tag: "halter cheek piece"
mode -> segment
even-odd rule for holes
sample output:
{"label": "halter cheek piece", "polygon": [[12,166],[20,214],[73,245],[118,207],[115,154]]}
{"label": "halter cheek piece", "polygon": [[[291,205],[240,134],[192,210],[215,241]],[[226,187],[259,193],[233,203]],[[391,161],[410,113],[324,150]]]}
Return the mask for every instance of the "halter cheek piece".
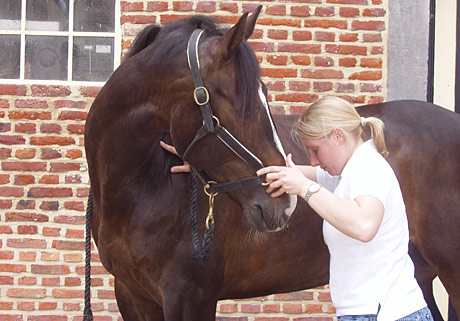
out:
{"label": "halter cheek piece", "polygon": [[[236,155],[248,164],[252,166],[256,171],[264,167],[261,161],[235,138],[221,125],[217,117],[213,115],[211,106],[209,93],[204,85],[201,77],[198,53],[198,44],[204,30],[196,29],[192,34],[189,40],[187,48],[187,54],[189,66],[191,70],[195,87],[194,94],[195,103],[200,107],[203,118],[203,126],[198,129],[193,139],[182,156],[183,160],[187,160],[190,153],[197,142],[210,133],[214,134]],[[208,179],[205,173],[193,167],[192,169],[205,186],[207,194],[213,194],[232,191],[257,185],[264,184],[261,177],[255,176],[225,183],[217,183]]]}

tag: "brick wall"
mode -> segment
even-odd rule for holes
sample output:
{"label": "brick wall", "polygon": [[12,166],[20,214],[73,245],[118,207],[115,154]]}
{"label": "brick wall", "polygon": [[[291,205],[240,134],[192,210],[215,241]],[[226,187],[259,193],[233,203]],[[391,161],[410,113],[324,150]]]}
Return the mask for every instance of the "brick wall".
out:
{"label": "brick wall", "polygon": [[[86,115],[99,88],[71,84],[47,85],[9,83],[1,82],[0,90],[0,320],[49,321],[82,320],[84,279],[84,213],[88,191],[88,179],[83,144],[83,134]],[[286,1],[134,1],[121,1],[122,49],[125,54],[136,34],[147,23],[162,24],[170,20],[198,13],[216,16],[229,23],[235,23],[243,11],[252,11],[260,2],[264,6],[251,41],[261,64],[263,79],[269,87],[271,105],[273,113],[299,113],[322,95],[338,95],[356,104],[379,102],[386,98],[386,50],[387,0],[308,0]],[[332,320],[335,315],[326,286],[316,289],[287,294],[279,294],[245,300],[219,302],[218,320],[272,320]],[[92,303],[96,321],[120,320],[113,292],[113,279],[98,262],[97,250],[93,250]]]}

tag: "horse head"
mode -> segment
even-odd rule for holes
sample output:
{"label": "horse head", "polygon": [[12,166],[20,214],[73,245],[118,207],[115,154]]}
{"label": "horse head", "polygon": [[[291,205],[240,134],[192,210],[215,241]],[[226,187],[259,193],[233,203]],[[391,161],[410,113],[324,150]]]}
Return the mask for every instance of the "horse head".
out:
{"label": "horse head", "polygon": [[[157,95],[151,95],[151,103],[155,108],[156,118],[160,127],[171,135],[172,142],[181,156],[195,168],[217,183],[240,182],[250,186],[239,189],[232,188],[228,196],[241,205],[245,220],[251,226],[260,231],[275,230],[284,227],[295,206],[296,198],[289,195],[273,198],[265,192],[265,187],[260,184],[247,184],[247,178],[255,182],[260,178],[255,177],[256,170],[265,165],[285,165],[285,156],[278,138],[268,107],[267,99],[264,93],[257,59],[252,49],[246,41],[251,35],[261,8],[260,6],[250,17],[246,12],[231,29],[220,29],[216,21],[208,17],[198,16],[166,24],[162,27],[151,29],[150,35],[140,35],[136,40],[126,61],[141,59],[153,62],[152,75],[162,75],[149,90]],[[149,50],[138,50],[145,46],[142,41],[153,42]],[[144,65],[144,69],[149,69],[149,65]],[[223,134],[229,139],[221,139]]]}

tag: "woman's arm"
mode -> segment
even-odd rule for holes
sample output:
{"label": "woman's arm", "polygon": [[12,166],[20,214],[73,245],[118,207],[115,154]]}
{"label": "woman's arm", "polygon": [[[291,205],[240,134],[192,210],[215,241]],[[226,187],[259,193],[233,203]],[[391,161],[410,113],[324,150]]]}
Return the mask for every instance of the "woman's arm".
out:
{"label": "woman's arm", "polygon": [[[325,188],[321,188],[318,192],[314,193],[309,199],[309,204],[315,211],[320,216],[337,229],[348,236],[361,241],[367,242],[373,239],[378,231],[383,218],[384,208],[382,203],[375,196],[360,196],[353,200],[345,200],[339,198]],[[267,174],[267,181],[272,181],[267,189],[267,193],[272,193],[272,197],[276,197],[284,193],[300,195],[298,196],[305,198],[308,188],[314,181],[308,177],[315,168],[306,166],[298,167],[293,162],[289,154],[286,160],[288,167],[276,166],[267,167],[258,171],[258,175]],[[316,171],[313,176],[316,178]]]}
{"label": "woman's arm", "polygon": [[[184,165],[170,167],[172,168],[170,169],[171,173],[174,173],[189,172],[191,171],[190,166],[187,162],[184,161]],[[167,151],[174,154],[179,157],[181,157],[180,156],[174,146],[167,144],[162,141],[160,141],[160,146]]]}

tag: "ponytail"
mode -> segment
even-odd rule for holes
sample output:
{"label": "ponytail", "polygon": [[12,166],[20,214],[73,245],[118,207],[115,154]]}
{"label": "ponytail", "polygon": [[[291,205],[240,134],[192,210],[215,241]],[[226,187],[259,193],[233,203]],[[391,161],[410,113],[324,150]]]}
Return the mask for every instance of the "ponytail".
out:
{"label": "ponytail", "polygon": [[384,122],[379,119],[375,117],[366,117],[368,118],[361,117],[361,119],[365,118],[362,122],[363,127],[364,127],[368,126],[370,129],[371,137],[378,152],[380,153],[386,158],[389,154],[388,150],[387,150],[385,141],[384,136]]}

